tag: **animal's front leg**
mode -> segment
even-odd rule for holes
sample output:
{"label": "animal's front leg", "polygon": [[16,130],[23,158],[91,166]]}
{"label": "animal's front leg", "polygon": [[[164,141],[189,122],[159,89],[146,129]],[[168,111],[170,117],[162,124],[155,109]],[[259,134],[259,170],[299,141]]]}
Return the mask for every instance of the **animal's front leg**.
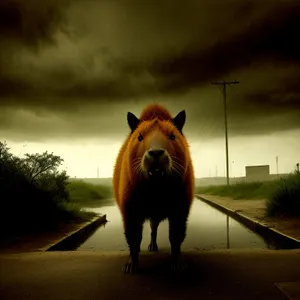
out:
{"label": "animal's front leg", "polygon": [[180,213],[172,216],[169,219],[169,238],[171,246],[172,262],[172,266],[174,271],[186,270],[186,264],[181,261],[181,245],[185,239],[187,226],[187,220],[188,214],[184,213]]}
{"label": "animal's front leg", "polygon": [[160,221],[156,219],[152,219],[151,217],[150,221],[151,233],[151,241],[148,247],[148,250],[151,251],[158,251],[157,240],[157,231]]}
{"label": "animal's front leg", "polygon": [[139,258],[140,246],[142,239],[143,221],[132,216],[131,219],[129,216],[128,220],[124,220],[125,234],[130,253],[129,261],[124,265],[122,269],[124,273],[129,274],[135,273],[138,269],[139,262]]}

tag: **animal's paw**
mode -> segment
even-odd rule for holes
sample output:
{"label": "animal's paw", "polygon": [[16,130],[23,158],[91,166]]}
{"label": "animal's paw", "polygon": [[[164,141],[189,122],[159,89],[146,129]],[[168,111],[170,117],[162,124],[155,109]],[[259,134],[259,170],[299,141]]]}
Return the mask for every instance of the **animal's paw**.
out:
{"label": "animal's paw", "polygon": [[129,262],[125,264],[122,268],[123,273],[128,274],[132,274],[137,273],[138,269],[138,265],[137,264],[132,262]]}
{"label": "animal's paw", "polygon": [[171,269],[173,273],[178,274],[186,273],[188,269],[188,266],[185,262],[181,261],[173,261],[171,265]]}
{"label": "animal's paw", "polygon": [[156,243],[151,242],[148,247],[148,250],[152,252],[154,252],[158,251],[158,247]]}

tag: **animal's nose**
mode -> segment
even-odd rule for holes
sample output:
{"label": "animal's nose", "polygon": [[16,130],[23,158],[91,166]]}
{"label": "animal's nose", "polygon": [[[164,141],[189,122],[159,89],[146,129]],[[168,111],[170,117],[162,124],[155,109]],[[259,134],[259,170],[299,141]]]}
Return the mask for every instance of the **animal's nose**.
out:
{"label": "animal's nose", "polygon": [[165,150],[163,149],[150,149],[148,152],[148,154],[154,158],[158,158],[164,154],[165,152]]}

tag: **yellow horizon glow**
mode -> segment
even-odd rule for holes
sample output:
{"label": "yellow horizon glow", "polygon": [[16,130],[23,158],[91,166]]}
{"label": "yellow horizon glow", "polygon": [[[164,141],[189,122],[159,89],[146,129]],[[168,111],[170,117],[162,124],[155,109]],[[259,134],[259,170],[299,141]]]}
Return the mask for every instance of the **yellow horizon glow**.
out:
{"label": "yellow horizon glow", "polygon": [[[64,162],[61,168],[66,170],[70,177],[85,178],[97,178],[97,169],[99,166],[99,177],[103,178],[108,177],[112,177],[115,161],[123,140],[117,141],[111,141],[105,140],[96,144],[91,142],[73,143],[75,144],[50,143],[14,142],[6,140],[7,144],[13,154],[21,157],[26,153],[41,153],[45,151],[51,152],[62,157]],[[245,176],[245,165],[259,165],[266,164],[270,165],[270,173],[276,173],[276,165],[275,156],[279,155],[279,173],[288,173],[293,171],[296,163],[300,161],[299,152],[299,143],[296,137],[300,133],[294,131],[269,136],[249,137],[238,137],[229,139],[229,164],[232,177]],[[225,146],[224,139],[216,139],[218,140],[207,141],[202,143],[198,141],[189,141],[190,149],[195,171],[195,178],[206,177],[225,176]]]}

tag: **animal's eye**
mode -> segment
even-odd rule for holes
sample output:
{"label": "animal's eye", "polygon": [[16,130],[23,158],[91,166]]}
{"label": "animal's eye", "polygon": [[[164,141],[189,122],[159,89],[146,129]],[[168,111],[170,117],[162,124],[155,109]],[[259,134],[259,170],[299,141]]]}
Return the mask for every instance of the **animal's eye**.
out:
{"label": "animal's eye", "polygon": [[172,134],[168,137],[172,140],[176,139],[175,138],[175,135],[173,134]]}
{"label": "animal's eye", "polygon": [[138,136],[138,140],[141,142],[143,140],[143,136],[141,134]]}

